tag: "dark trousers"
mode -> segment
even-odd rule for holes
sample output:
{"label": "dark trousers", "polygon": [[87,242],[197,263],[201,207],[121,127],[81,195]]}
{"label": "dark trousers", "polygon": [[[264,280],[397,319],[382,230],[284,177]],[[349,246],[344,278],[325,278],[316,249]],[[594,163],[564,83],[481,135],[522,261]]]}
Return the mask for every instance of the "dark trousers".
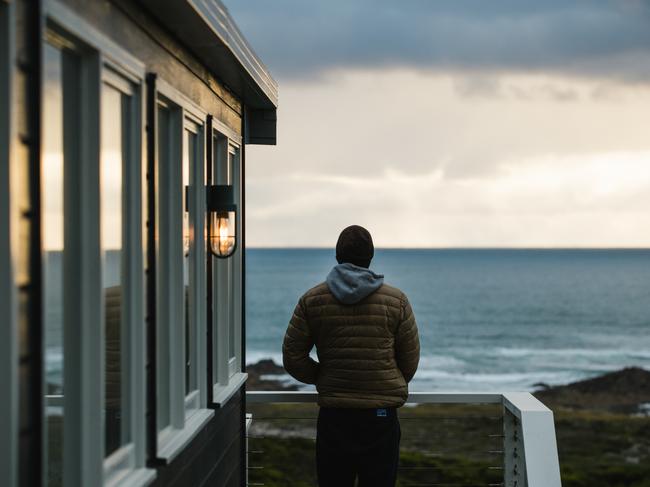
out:
{"label": "dark trousers", "polygon": [[318,482],[320,487],[353,487],[355,481],[358,477],[358,487],[395,487],[399,457],[399,445],[401,432],[396,410],[392,408],[382,409],[355,409],[321,408],[318,415],[316,453]]}

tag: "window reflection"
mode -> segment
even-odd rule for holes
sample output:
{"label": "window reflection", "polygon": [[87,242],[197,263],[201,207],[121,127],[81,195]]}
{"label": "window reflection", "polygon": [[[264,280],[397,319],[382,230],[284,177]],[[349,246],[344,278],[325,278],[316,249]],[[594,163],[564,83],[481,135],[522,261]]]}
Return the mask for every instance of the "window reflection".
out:
{"label": "window reflection", "polygon": [[186,394],[197,388],[196,379],[194,371],[196,366],[193,362],[194,350],[194,340],[196,332],[193,315],[195,311],[191,309],[190,300],[192,289],[192,274],[190,263],[194,254],[191,248],[194,240],[191,222],[191,209],[190,200],[193,196],[193,186],[190,182],[192,169],[197,159],[197,135],[189,130],[184,130],[183,142],[182,186],[184,190],[182,223],[183,229],[184,254],[183,263],[184,299],[185,343],[185,390]]}
{"label": "window reflection", "polygon": [[124,321],[122,289],[123,289],[123,193],[123,157],[127,146],[125,121],[128,109],[127,96],[109,85],[103,85],[101,112],[100,212],[101,251],[102,261],[102,285],[104,290],[105,324],[105,454],[109,455],[123,445],[130,441],[128,422],[128,353]]}
{"label": "window reflection", "polygon": [[[237,256],[233,256],[228,260],[229,284],[231,291],[229,302],[229,358],[232,358],[236,356],[235,345],[235,332],[236,334],[235,319],[234,292],[236,288],[237,277],[235,271],[234,260]],[[236,185],[235,176],[236,153],[228,151],[228,183],[232,185]],[[235,197],[238,197],[237,192]]]}
{"label": "window reflection", "polygon": [[[160,318],[157,336],[157,375],[157,427],[159,432],[169,425],[171,421],[169,400],[170,396],[170,357],[169,334],[160,324],[164,322]],[[158,108],[158,164],[157,171],[162,181],[162,170],[169,167],[171,156],[170,151],[171,129],[171,114],[169,109],[161,105]],[[159,233],[164,231],[163,227],[164,221],[161,217],[160,210],[161,203],[157,205],[156,222],[156,227]],[[158,263],[163,262],[167,256],[163,254],[164,249],[158,240],[156,244],[157,259]],[[159,188],[162,195],[163,188]],[[156,239],[160,238],[158,233]]]}
{"label": "window reflection", "polygon": [[64,196],[63,115],[62,54],[60,50],[49,44],[45,44],[43,55],[43,73],[44,87],[41,174],[43,265],[43,324],[45,333],[46,401],[46,430],[48,441],[48,448],[45,454],[47,458],[47,485],[58,486],[63,485],[62,464],[63,440],[63,422],[64,416],[62,396],[64,392],[63,369],[63,315],[64,265],[63,261],[64,243]]}

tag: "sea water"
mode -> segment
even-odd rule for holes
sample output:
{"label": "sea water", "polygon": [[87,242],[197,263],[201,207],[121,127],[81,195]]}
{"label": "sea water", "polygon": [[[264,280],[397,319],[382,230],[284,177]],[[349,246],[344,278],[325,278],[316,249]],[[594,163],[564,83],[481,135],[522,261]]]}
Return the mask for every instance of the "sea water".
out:
{"label": "sea water", "polygon": [[[465,391],[532,390],[537,383],[562,384],[633,365],[650,368],[650,250],[452,250],[378,250],[370,268],[385,275],[386,282],[402,289],[410,300],[417,320],[421,342],[421,362],[410,390],[430,391],[449,390]],[[297,300],[306,290],[323,281],[335,262],[333,249],[248,249],[246,263],[246,338],[248,363],[269,357],[280,363],[283,336]],[[51,252],[46,257],[48,289],[45,313],[51,326],[45,331],[47,383],[61,384],[62,334],[56,323],[61,314],[61,286],[59,282],[62,262],[60,253]],[[118,259],[109,259],[107,267],[110,275],[118,273]]]}
{"label": "sea water", "polygon": [[[474,391],[532,390],[540,383],[552,385],[571,382],[629,366],[650,367],[650,250],[563,250],[448,249],[444,250],[377,250],[371,269],[385,275],[386,282],[403,290],[411,302],[418,325],[421,343],[421,362],[410,390],[429,391],[451,390]],[[282,340],[297,300],[306,290],[323,281],[335,262],[333,249],[248,249],[246,264],[246,294],[247,362],[254,362],[264,357],[281,361]]]}

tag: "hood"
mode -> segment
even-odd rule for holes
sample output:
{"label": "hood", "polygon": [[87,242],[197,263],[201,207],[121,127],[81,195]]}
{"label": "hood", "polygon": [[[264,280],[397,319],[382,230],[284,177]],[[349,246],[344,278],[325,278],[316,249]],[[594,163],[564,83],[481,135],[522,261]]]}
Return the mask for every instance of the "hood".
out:
{"label": "hood", "polygon": [[328,275],[326,281],[328,287],[337,300],[344,304],[355,304],[371,294],[381,287],[384,281],[384,276],[376,273],[366,268],[361,267],[348,263],[343,263],[335,266]]}

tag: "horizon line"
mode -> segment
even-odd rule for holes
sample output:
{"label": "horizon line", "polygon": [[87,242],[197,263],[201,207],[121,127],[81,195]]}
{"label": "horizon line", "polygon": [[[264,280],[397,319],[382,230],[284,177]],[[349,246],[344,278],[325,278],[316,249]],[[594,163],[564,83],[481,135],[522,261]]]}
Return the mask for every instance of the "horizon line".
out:
{"label": "horizon line", "polygon": [[[591,246],[510,246],[430,246],[406,247],[390,246],[376,246],[374,250],[650,250],[650,246],[603,246],[601,247]],[[254,245],[245,247],[246,249],[257,250],[335,250],[335,246],[270,246],[264,246]]]}

